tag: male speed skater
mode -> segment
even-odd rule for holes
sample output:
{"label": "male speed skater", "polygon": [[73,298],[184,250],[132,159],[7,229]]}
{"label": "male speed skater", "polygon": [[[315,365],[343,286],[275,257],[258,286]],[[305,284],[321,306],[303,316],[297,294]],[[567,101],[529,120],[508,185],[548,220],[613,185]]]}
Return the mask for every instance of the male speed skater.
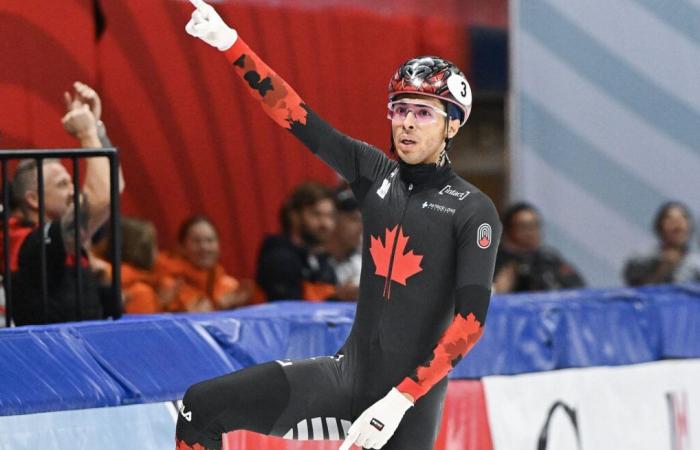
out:
{"label": "male speed skater", "polygon": [[432,56],[414,58],[401,65],[390,80],[387,115],[391,123],[392,151],[399,157],[393,161],[378,149],[342,134],[317,115],[282,78],[270,69],[220,17],[215,9],[201,0],[191,0],[195,9],[185,31],[221,51],[266,113],[280,126],[293,134],[312,152],[347,180],[362,211],[363,229],[362,269],[355,320],[348,339],[335,355],[304,360],[272,361],[193,385],[186,393],[176,428],[177,449],[221,450],[223,433],[241,429],[292,439],[319,439],[344,440],[340,448],[346,450],[354,446],[376,449],[432,450],[439,428],[449,372],[481,337],[491,294],[492,279],[501,226],[494,205],[483,192],[454,173],[447,154],[451,141],[469,116],[472,95],[463,73],[449,61]]}

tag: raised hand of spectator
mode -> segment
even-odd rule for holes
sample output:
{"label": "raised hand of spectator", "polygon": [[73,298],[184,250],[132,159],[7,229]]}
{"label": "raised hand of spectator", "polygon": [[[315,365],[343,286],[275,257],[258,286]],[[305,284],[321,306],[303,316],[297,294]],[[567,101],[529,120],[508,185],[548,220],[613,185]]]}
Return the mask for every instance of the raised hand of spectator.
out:
{"label": "raised hand of spectator", "polygon": [[101,119],[102,106],[100,98],[96,91],[86,84],[78,81],[73,83],[74,93],[64,92],[64,99],[66,106],[66,110],[69,112],[80,107],[83,105],[87,105],[97,121]]}
{"label": "raised hand of spectator", "polygon": [[68,133],[81,141],[84,146],[90,146],[99,147],[100,143],[98,138],[97,123],[95,117],[86,103],[81,106],[68,111],[61,120],[64,128]]}

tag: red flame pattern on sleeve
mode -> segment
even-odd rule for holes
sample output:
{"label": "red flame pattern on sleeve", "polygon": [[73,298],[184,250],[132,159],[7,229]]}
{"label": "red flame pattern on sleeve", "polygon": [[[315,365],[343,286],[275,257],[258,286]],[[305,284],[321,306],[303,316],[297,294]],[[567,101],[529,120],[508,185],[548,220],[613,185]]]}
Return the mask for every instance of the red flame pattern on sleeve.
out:
{"label": "red flame pattern on sleeve", "polygon": [[480,323],[471,312],[466,318],[461,315],[457,314],[452,323],[447,329],[433,350],[432,359],[424,365],[419,366],[413,374],[402,381],[397,387],[399,391],[410,395],[416,400],[427,393],[436,383],[446,376],[463,356],[471,350],[483,333],[483,328]]}
{"label": "red flame pattern on sleeve", "polygon": [[261,101],[264,111],[279,125],[290,130],[293,123],[298,121],[301,125],[306,125],[307,112],[302,106],[303,102],[299,96],[288,84],[257,56],[239,36],[235,44],[225,52],[226,57],[234,66],[237,72],[248,83],[250,94]]}
{"label": "red flame pattern on sleeve", "polygon": [[176,442],[176,449],[174,450],[207,450],[203,445],[197,444],[196,443],[191,446],[186,443],[182,440],[177,439]]}

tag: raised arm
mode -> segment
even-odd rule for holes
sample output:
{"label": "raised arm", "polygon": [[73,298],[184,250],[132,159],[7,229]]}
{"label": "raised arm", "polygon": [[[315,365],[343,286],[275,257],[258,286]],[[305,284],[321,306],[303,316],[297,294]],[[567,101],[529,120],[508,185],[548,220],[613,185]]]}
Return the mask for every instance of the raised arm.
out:
{"label": "raised arm", "polygon": [[[99,119],[101,114],[101,102],[96,92],[84,83],[76,82],[74,86],[75,92],[71,94],[66,92],[64,96],[67,112],[61,121],[67,132],[78,140],[82,148],[98,148],[111,145],[104,126]],[[95,232],[109,217],[110,195],[110,177],[109,160],[105,157],[87,158],[84,186],[81,188],[79,224],[83,241],[88,240]],[[71,254],[74,250],[74,230],[76,225],[73,204],[61,217],[62,232],[66,250]],[[124,188],[124,181],[122,172],[120,167],[119,174],[120,194]]]}
{"label": "raised arm", "polygon": [[196,9],[186,27],[187,32],[223,52],[225,56],[236,72],[245,82],[249,92],[259,102],[266,113],[275,123],[290,131],[314,153],[348,181],[354,183],[362,179],[375,179],[390,163],[382,152],[365,143],[351,138],[341,133],[327,123],[305,104],[298,94],[276,73],[254,53],[238,35],[236,31],[227,25],[213,8],[202,0],[190,0]]}

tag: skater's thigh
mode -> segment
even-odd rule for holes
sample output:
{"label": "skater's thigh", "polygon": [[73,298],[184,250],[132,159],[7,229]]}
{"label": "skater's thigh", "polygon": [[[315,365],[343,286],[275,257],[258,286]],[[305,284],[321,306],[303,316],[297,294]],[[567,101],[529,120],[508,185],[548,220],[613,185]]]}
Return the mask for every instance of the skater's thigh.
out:
{"label": "skater's thigh", "polygon": [[277,363],[273,362],[250,367],[222,376],[196,384],[189,388],[183,401],[184,414],[188,414],[188,419],[195,428],[201,430],[211,430],[214,435],[238,429],[245,429],[265,434],[269,433],[274,423],[288,404],[290,393],[289,385],[284,372]]}
{"label": "skater's thigh", "polygon": [[289,404],[274,426],[271,434],[291,439],[343,439],[351,423],[351,380],[342,357],[319,357],[304,360],[290,361],[280,361],[290,386]]}

